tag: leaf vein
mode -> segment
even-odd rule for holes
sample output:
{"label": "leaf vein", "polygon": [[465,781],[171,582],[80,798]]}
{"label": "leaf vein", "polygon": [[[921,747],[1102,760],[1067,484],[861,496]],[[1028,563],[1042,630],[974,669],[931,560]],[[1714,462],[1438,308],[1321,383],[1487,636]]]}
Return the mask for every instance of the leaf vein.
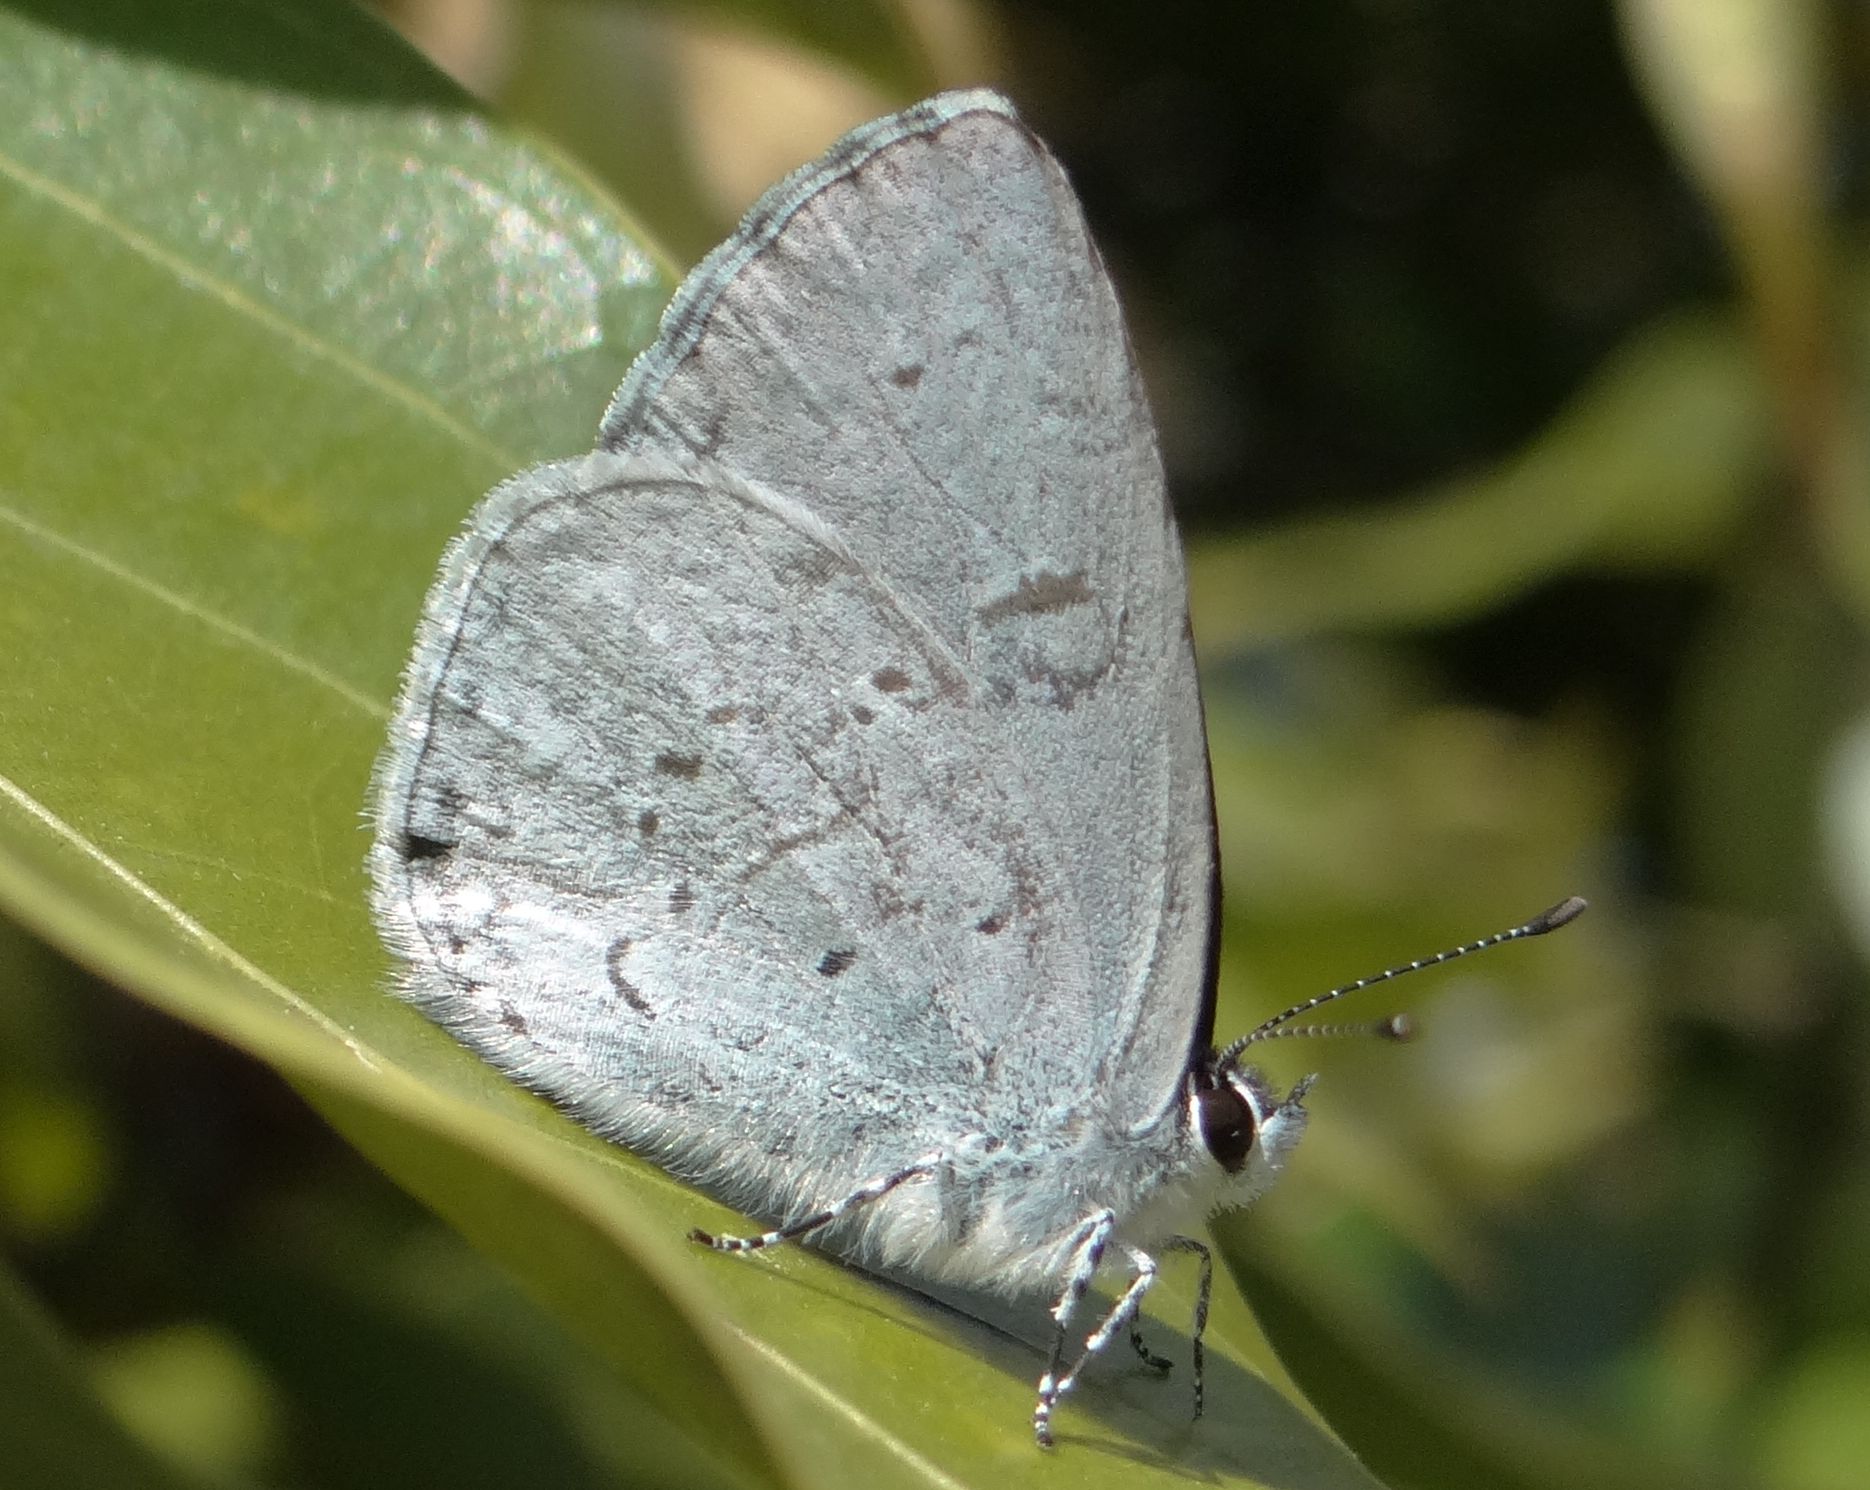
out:
{"label": "leaf vein", "polygon": [[10,505],[0,502],[0,519],[31,538],[55,548],[235,642],[253,648],[297,674],[333,692],[369,717],[385,721],[389,715],[386,705],[320,665],[290,651],[257,632],[125,567],[115,559],[29,518]]}
{"label": "leaf vein", "polygon": [[175,276],[180,283],[203,290],[235,314],[245,316],[312,357],[337,368],[366,387],[408,409],[501,470],[511,470],[523,463],[476,429],[453,416],[437,402],[328,341],[168,249],[151,236],[112,216],[99,204],[0,151],[0,177],[5,177],[115,238],[126,248]]}
{"label": "leaf vein", "polygon": [[107,853],[11,779],[0,774],[0,797],[13,803],[33,821],[105,871],[112,878],[167,917],[179,931],[211,957],[270,993],[285,1007],[302,1016],[321,1031],[335,1039],[371,1070],[381,1069],[374,1057],[336,1021],[284,984],[249,961],[129,869]]}

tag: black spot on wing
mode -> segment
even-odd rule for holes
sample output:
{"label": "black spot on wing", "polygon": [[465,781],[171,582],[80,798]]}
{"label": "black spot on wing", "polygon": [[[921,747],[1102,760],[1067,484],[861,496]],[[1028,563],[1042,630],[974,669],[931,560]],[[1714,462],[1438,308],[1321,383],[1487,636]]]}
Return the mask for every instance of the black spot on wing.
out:
{"label": "black spot on wing", "polygon": [[872,675],[871,682],[881,692],[888,694],[900,693],[909,689],[911,685],[910,677],[902,669],[892,666],[887,666],[878,670]]}
{"label": "black spot on wing", "polygon": [[653,768],[657,773],[686,780],[693,780],[701,774],[702,758],[699,754],[688,754],[673,752],[661,752],[654,757]]}
{"label": "black spot on wing", "polygon": [[895,387],[908,391],[914,390],[919,385],[925,369],[919,364],[911,364],[897,367],[890,376],[890,381]]}
{"label": "black spot on wing", "polygon": [[669,909],[672,914],[682,914],[692,909],[697,904],[697,897],[689,881],[683,879],[671,889],[669,896]]}
{"label": "black spot on wing", "polygon": [[863,705],[854,705],[851,710],[852,717],[858,724],[867,725],[873,723],[876,717],[874,711]]}
{"label": "black spot on wing", "polygon": [[529,1027],[525,1019],[512,1004],[502,1002],[499,1020],[500,1024],[515,1035],[522,1037],[529,1035]]}
{"label": "black spot on wing", "polygon": [[741,710],[735,705],[721,705],[709,709],[705,717],[709,724],[722,724],[731,723],[740,718]]}
{"label": "black spot on wing", "polygon": [[979,932],[986,935],[995,935],[1004,929],[1007,923],[1007,917],[1002,913],[996,911],[976,923],[975,929]]}
{"label": "black spot on wing", "polygon": [[850,967],[857,959],[857,952],[853,949],[835,949],[826,952],[817,967],[818,972],[827,978],[837,976]]}
{"label": "black spot on wing", "polygon": [[660,816],[654,809],[646,809],[638,816],[637,825],[640,834],[646,838],[655,836],[660,826]]}
{"label": "black spot on wing", "polygon": [[441,858],[452,852],[457,844],[411,831],[403,835],[401,848],[404,859],[410,862],[430,861]]}

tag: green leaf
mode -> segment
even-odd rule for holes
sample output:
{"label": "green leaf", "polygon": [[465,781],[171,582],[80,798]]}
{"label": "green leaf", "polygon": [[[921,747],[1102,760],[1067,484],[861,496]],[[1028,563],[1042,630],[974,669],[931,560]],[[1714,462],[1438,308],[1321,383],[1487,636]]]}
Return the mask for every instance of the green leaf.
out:
{"label": "green leaf", "polygon": [[[95,969],[284,1072],[364,1152],[488,1251],[609,1364],[616,1410],[654,1424],[717,1484],[973,1483],[1052,1473],[1027,1425],[1039,1355],[1000,1333],[800,1251],[740,1260],[701,1253],[681,1240],[689,1225],[736,1226],[728,1214],[521,1093],[384,992],[388,970],[365,913],[360,810],[396,676],[440,548],[482,490],[525,462],[587,448],[604,402],[673,286],[654,249],[570,168],[487,120],[360,13],[322,2],[265,8],[127,3],[16,7],[0,15],[0,274],[14,291],[0,305],[0,715],[0,905]],[[1331,1487],[1374,1483],[1334,1439],[1245,1363],[1274,1371],[1235,1291],[1223,1286],[1210,1332],[1209,1419],[1190,1428],[1186,1381],[1156,1382],[1129,1361],[1104,1362],[1058,1424],[1075,1479],[1130,1488],[1186,1476]],[[1185,1329],[1188,1278],[1160,1290],[1172,1340]]]}
{"label": "green leaf", "polygon": [[913,93],[927,84],[928,62],[901,5],[870,0],[633,0],[643,8],[706,21],[723,21],[784,41],[839,62],[894,91]]}
{"label": "green leaf", "polygon": [[18,1490],[192,1490],[204,1485],[136,1443],[96,1396],[77,1361],[66,1351],[53,1323],[42,1316],[12,1272],[0,1264],[0,1445],[4,1445],[6,1483]]}
{"label": "green leaf", "polygon": [[1534,1411],[1498,1381],[1485,1380],[1384,1322],[1382,1305],[1373,1299],[1360,1306],[1311,1273],[1300,1258],[1285,1257],[1277,1265],[1239,1246],[1224,1251],[1228,1264],[1252,1284],[1253,1297],[1296,1373],[1332,1405],[1352,1441],[1365,1447],[1374,1466],[1399,1490],[1562,1490],[1585,1484],[1604,1490],[1737,1490],[1749,1482],[1712,1462],[1686,1469],[1567,1423],[1556,1413]]}
{"label": "green leaf", "polygon": [[1191,557],[1191,582],[1204,652],[1221,653],[1250,643],[1323,631],[1442,624],[1486,611],[1559,573],[1590,565],[1624,571],[1690,566],[1710,560],[1729,539],[1767,463],[1769,416],[1750,348],[1737,329],[1702,313],[1684,313],[1648,326],[1609,359],[1562,413],[1524,451],[1478,475],[1434,486],[1379,513],[1351,513],[1200,547]]}

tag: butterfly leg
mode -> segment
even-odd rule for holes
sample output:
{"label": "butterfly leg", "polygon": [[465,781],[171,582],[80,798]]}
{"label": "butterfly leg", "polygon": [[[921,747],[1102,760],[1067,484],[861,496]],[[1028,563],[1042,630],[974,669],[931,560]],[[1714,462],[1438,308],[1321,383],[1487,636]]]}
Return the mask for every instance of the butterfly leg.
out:
{"label": "butterfly leg", "polygon": [[1173,1363],[1167,1358],[1157,1355],[1148,1348],[1143,1338],[1139,1319],[1132,1318],[1129,1329],[1129,1338],[1133,1349],[1144,1364],[1158,1371],[1168,1371]]}
{"label": "butterfly leg", "polygon": [[933,1173],[945,1162],[945,1156],[938,1153],[925,1156],[911,1164],[862,1185],[831,1206],[774,1230],[750,1237],[716,1235],[696,1227],[688,1233],[690,1240],[721,1252],[742,1252],[759,1250],[799,1238],[836,1222],[855,1209],[880,1199],[908,1180]]}
{"label": "butterfly leg", "polygon": [[1154,1259],[1140,1249],[1124,1246],[1135,1270],[1127,1289],[1086,1340],[1084,1348],[1070,1368],[1061,1372],[1070,1318],[1091,1283],[1115,1227],[1115,1218],[1109,1211],[1094,1217],[1076,1267],[1053,1311],[1057,1326],[1050,1365],[1041,1380],[1034,1416],[1035,1436],[1041,1447],[1052,1446],[1050,1418],[1057,1401],[1072,1388],[1086,1363],[1108,1345],[1118,1332],[1131,1324],[1158,1271]]}
{"label": "butterfly leg", "polygon": [[1166,1243],[1170,1250],[1192,1253],[1199,1258],[1199,1276],[1192,1328],[1192,1370],[1194,1394],[1193,1418],[1202,1416],[1204,1402],[1204,1352],[1203,1339],[1208,1320],[1212,1289],[1213,1267],[1211,1250],[1203,1243],[1187,1236],[1175,1236]]}
{"label": "butterfly leg", "polygon": [[1095,1277],[1116,1224],[1114,1212],[1106,1209],[1086,1219],[1079,1229],[1082,1239],[1077,1247],[1072,1270],[1061,1293],[1052,1310],[1055,1325],[1049,1363],[1038,1384],[1038,1397],[1033,1416],[1035,1438],[1041,1447],[1052,1447],[1050,1420],[1053,1409],[1064,1388],[1061,1383],[1070,1320]]}

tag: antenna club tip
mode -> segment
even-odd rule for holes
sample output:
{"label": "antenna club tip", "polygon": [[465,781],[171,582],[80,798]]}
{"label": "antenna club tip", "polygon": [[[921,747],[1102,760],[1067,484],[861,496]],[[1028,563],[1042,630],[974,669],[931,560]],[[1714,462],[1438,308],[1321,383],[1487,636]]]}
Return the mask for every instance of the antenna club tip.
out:
{"label": "antenna club tip", "polygon": [[1399,1013],[1377,1022],[1372,1031],[1380,1037],[1395,1042],[1405,1042],[1413,1039],[1417,1033],[1417,1027],[1414,1021],[1409,1015]]}
{"label": "antenna club tip", "polygon": [[1574,895],[1549,909],[1527,924],[1527,935],[1543,935],[1561,928],[1579,917],[1589,907],[1585,897]]}

